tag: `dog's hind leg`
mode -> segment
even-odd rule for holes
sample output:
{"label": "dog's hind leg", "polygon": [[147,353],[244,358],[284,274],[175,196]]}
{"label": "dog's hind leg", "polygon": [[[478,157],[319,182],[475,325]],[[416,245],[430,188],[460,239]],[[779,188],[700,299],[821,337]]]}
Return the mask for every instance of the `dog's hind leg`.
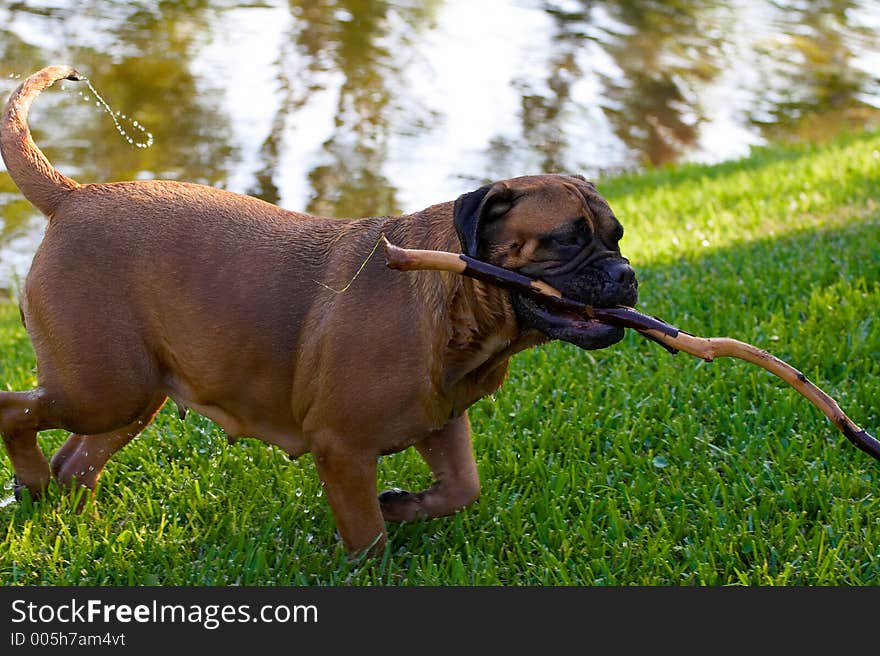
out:
{"label": "dog's hind leg", "polygon": [[138,419],[123,427],[105,433],[89,435],[72,434],[53,456],[51,462],[52,473],[62,488],[71,489],[80,486],[93,490],[103,469],[111,457],[147,427],[167,399],[163,394],[153,399]]}
{"label": "dog's hind leg", "polygon": [[466,413],[451,421],[415,445],[434,475],[435,483],[429,489],[415,493],[399,490],[387,490],[379,496],[382,513],[386,521],[412,521],[417,519],[438,517],[452,514],[470,505],[478,498],[480,491],[479,477],[473,453],[469,421]]}
{"label": "dog's hind leg", "polygon": [[41,388],[26,392],[0,392],[0,434],[11,461],[19,491],[21,487],[27,488],[32,496],[36,497],[44,491],[51,479],[49,464],[37,441],[37,432],[42,429],[55,427],[45,422],[45,391]]}

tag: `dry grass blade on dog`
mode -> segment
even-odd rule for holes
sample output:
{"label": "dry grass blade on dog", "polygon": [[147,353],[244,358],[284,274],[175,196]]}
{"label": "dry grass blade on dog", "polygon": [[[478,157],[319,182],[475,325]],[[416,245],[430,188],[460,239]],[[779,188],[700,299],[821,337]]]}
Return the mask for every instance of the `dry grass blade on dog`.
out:
{"label": "dry grass blade on dog", "polygon": [[455,253],[423,251],[399,248],[384,239],[387,266],[399,270],[439,270],[479,278],[527,295],[559,312],[584,316],[602,322],[631,328],[664,346],[673,353],[680,350],[710,362],[717,357],[728,356],[744,360],[761,367],[785,381],[823,412],[844,434],[859,449],[880,461],[880,442],[865,430],[856,425],[840,408],[834,399],[811,382],[799,371],[787,363],[769,353],[750,344],[727,337],[703,338],[686,333],[654,317],[647,316],[629,307],[607,308],[594,308],[566,298],[557,290],[546,283]]}
{"label": "dry grass blade on dog", "polygon": [[[0,432],[20,489],[40,495],[53,478],[64,488],[83,486],[92,491],[111,456],[143,431],[168,398],[217,422],[231,438],[253,437],[277,446],[292,458],[311,453],[344,545],[352,554],[383,549],[386,522],[449,515],[473,503],[481,492],[467,414],[470,405],[500,388],[513,354],[552,339],[563,339],[589,349],[605,348],[623,339],[623,328],[580,316],[558,316],[530,298],[479,280],[424,272],[402,277],[368,255],[382,234],[406,248],[462,253],[548,282],[566,296],[593,307],[632,305],[637,301],[637,276],[618,248],[623,228],[595,187],[578,175],[538,175],[500,181],[408,215],[344,220],[292,212],[251,197],[197,184],[158,180],[81,184],[57,171],[32,140],[27,123],[28,110],[39,93],[60,79],[84,79],[70,66],[50,66],[27,78],[10,96],[0,127],[0,151],[14,183],[50,220],[20,295],[21,315],[37,358],[37,387],[24,391],[0,391]],[[414,446],[434,476],[434,485],[420,492],[376,491],[377,457]],[[49,462],[37,442],[38,431],[58,428],[72,432]]]}

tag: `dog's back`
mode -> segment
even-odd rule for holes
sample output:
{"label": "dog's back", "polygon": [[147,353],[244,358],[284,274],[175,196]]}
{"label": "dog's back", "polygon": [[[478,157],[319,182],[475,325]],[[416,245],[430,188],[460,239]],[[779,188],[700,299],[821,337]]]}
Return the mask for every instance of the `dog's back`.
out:
{"label": "dog's back", "polygon": [[[231,370],[254,381],[237,399],[272,423],[290,414],[290,403],[278,408],[278,399],[289,399],[293,362],[265,362],[266,354],[291,353],[314,296],[296,293],[324,277],[325,261],[296,255],[315,248],[304,248],[303,239],[314,247],[333,240],[338,231],[337,221],[310,219],[305,227],[301,216],[252,198],[197,185],[168,182],[133,182],[82,186],[72,191],[57,207],[28,274],[23,295],[23,313],[40,365],[41,384],[50,388],[77,389],[75,397],[59,401],[77,408],[77,424],[69,425],[70,413],[59,407],[71,430],[91,434],[111,429],[121,418],[99,410],[112,390],[119,416],[134,417],[158,388],[191,407],[221,405]],[[221,421],[234,432],[234,421]],[[76,345],[59,351],[56,344]],[[216,343],[228,344],[229,349],[217,349]]]}

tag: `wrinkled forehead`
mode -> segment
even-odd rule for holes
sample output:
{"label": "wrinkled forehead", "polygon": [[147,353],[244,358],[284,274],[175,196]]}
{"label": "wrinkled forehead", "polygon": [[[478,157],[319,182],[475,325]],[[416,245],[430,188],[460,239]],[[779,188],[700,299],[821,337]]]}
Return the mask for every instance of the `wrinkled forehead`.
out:
{"label": "wrinkled forehead", "polygon": [[602,197],[591,183],[582,182],[581,184],[575,186],[577,193],[583,200],[584,205],[589,211],[594,224],[595,229],[598,231],[619,232],[621,227],[619,222],[610,207],[607,201]]}
{"label": "wrinkled forehead", "polygon": [[573,176],[559,176],[538,176],[513,179],[511,186],[515,195],[514,210],[509,217],[513,222],[512,227],[522,229],[548,227],[586,217],[597,232],[618,232],[619,224],[607,202],[598,192],[592,184]]}

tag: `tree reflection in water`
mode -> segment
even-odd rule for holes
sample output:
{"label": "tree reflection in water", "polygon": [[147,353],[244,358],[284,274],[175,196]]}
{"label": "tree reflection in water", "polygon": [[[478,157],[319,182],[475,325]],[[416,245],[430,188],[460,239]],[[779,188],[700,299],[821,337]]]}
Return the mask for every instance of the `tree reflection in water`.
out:
{"label": "tree reflection in water", "polygon": [[[224,0],[71,2],[27,0],[0,5],[0,92],[12,91],[16,79],[49,63],[69,62],[83,69],[114,107],[136,115],[157,137],[151,149],[129,149],[112,126],[74,93],[46,93],[34,107],[35,139],[61,170],[82,181],[159,177],[202,182],[253,194],[291,208],[344,217],[397,213],[449,198],[483,180],[540,172],[576,171],[592,175],[689,159],[714,160],[746,154],[749,145],[769,139],[820,139],[842,128],[858,128],[876,122],[880,105],[880,5],[872,0],[547,0],[429,0],[280,0],[256,4]],[[12,258],[21,276],[44,223],[0,169],[0,286],[8,286]],[[233,82],[259,77],[266,93],[251,98]],[[476,78],[494,81],[492,89],[466,84]],[[479,117],[480,131],[459,129]]]}

